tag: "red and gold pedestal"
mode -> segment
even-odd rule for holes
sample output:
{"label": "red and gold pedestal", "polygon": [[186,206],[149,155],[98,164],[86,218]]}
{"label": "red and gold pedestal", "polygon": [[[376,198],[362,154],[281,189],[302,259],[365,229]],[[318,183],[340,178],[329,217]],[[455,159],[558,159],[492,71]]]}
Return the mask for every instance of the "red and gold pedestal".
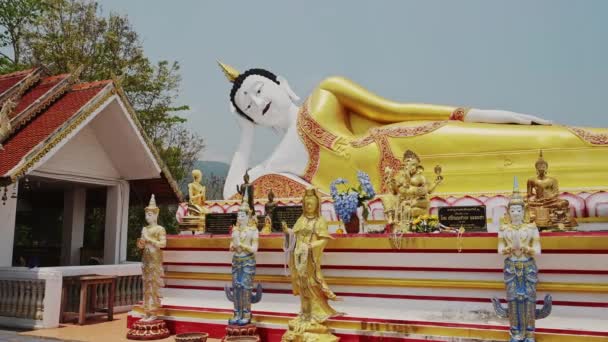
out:
{"label": "red and gold pedestal", "polygon": [[158,320],[148,321],[150,322],[142,321],[140,320],[132,324],[131,328],[127,334],[127,339],[134,340],[154,340],[168,338],[171,334],[166,325],[165,320]]}
{"label": "red and gold pedestal", "polygon": [[229,325],[226,329],[226,334],[222,340],[224,342],[239,341],[243,341],[260,342],[260,336],[258,335],[257,328],[254,324],[249,324],[244,326],[233,325]]}

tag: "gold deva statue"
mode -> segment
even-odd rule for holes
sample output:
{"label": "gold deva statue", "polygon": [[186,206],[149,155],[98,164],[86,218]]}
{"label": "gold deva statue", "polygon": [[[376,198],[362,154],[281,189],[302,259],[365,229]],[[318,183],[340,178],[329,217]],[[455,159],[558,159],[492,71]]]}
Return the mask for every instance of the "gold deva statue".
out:
{"label": "gold deva statue", "polygon": [[397,230],[402,231],[409,231],[411,222],[415,219],[421,216],[429,213],[430,200],[429,196],[443,180],[440,166],[436,166],[434,170],[437,176],[433,184],[429,183],[423,173],[424,169],[420,162],[420,158],[412,150],[408,150],[404,153],[403,160],[403,169],[397,173],[394,177],[389,176],[393,170],[387,169],[389,175],[384,177],[391,177],[388,181],[388,187],[389,191],[388,198],[385,203],[390,203],[388,219],[389,224],[398,224]]}
{"label": "gold deva statue", "polygon": [[337,337],[332,335],[325,323],[329,318],[341,315],[329,305],[328,301],[337,299],[335,294],[330,290],[322,275],[321,266],[321,260],[324,249],[328,241],[333,238],[329,235],[327,222],[320,214],[320,198],[316,189],[310,188],[305,191],[303,199],[303,214],[297,221],[292,229],[288,228],[286,223],[282,222],[283,231],[289,235],[289,241],[296,240],[291,253],[289,264],[294,295],[300,295],[301,309],[299,315],[288,323],[289,329],[282,337],[282,341],[338,341]]}
{"label": "gold deva statue", "polygon": [[541,151],[539,157],[535,164],[537,176],[527,180],[527,202],[531,218],[539,228],[555,228],[557,227],[561,229],[574,227],[577,225],[576,221],[571,215],[569,208],[569,201],[559,198],[559,188],[557,179],[547,176],[548,163],[544,160],[542,150]]}
{"label": "gold deva statue", "polygon": [[384,214],[388,224],[392,227],[397,223],[397,212],[399,205],[399,188],[393,174],[394,171],[389,167],[385,167],[385,184],[387,184],[387,188],[388,192],[379,196],[381,199],[384,209]]}
{"label": "gold deva statue", "polygon": [[137,247],[143,251],[142,261],[143,299],[143,307],[145,314],[143,321],[152,321],[157,319],[157,310],[161,308],[160,293],[160,289],[163,285],[163,269],[162,265],[163,259],[162,250],[166,245],[166,233],[164,228],[157,224],[159,209],[156,205],[155,197],[152,194],[149,204],[145,209],[145,218],[148,225],[142,229],[141,236],[137,241]]}
{"label": "gold deva statue", "polygon": [[[232,84],[230,95],[230,107],[237,115],[241,135],[239,144],[231,162],[224,190],[224,198],[232,197],[243,173],[248,169],[252,182],[264,175],[283,175],[306,186],[311,184],[327,194],[336,174],[348,175],[359,169],[369,174],[373,186],[378,189],[385,187],[382,183],[385,168],[399,169],[401,156],[408,149],[414,150],[430,164],[443,166],[451,181],[442,186],[442,192],[448,194],[493,193],[505,192],[504,173],[517,173],[535,162],[538,149],[551,150],[556,165],[551,172],[568,191],[589,190],[607,190],[608,180],[608,130],[604,128],[584,128],[553,125],[548,121],[530,115],[499,110],[428,104],[395,102],[381,97],[350,80],[340,77],[333,77],[323,80],[301,104],[285,78],[263,69],[250,69],[242,73],[226,64],[220,64]],[[257,165],[250,165],[252,146],[257,126],[270,127],[282,134],[281,140],[264,162]],[[357,179],[346,179],[353,183]]]}

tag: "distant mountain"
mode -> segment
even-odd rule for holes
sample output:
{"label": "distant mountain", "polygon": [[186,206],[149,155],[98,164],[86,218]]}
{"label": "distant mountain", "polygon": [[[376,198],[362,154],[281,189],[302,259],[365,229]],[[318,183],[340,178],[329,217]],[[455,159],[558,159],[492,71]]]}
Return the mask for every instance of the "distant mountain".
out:
{"label": "distant mountain", "polygon": [[[206,193],[209,200],[218,200],[222,199],[223,187],[229,168],[229,164],[222,162],[197,160],[194,165],[194,169],[198,169],[202,171],[203,175],[203,183],[207,189]],[[188,194],[187,184],[193,180],[189,175],[183,182],[180,187],[184,195]]]}
{"label": "distant mountain", "polygon": [[229,168],[229,164],[223,162],[213,161],[204,161],[200,160],[195,163],[195,168],[200,169],[203,173],[204,176],[213,174],[213,175],[226,178]]}

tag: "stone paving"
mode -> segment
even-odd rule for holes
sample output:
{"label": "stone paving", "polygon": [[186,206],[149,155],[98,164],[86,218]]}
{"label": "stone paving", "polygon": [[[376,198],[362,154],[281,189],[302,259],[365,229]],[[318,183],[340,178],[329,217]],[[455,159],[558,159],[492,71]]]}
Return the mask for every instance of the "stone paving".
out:
{"label": "stone paving", "polygon": [[60,340],[52,338],[36,337],[19,335],[20,331],[7,330],[0,328],[0,342],[41,342],[64,341],[68,340]]}

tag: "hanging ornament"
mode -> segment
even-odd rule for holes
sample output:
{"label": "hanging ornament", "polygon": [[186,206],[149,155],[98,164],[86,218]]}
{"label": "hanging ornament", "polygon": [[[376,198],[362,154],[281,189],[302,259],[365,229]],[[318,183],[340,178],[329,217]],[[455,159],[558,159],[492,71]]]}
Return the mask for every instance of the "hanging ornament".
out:
{"label": "hanging ornament", "polygon": [[5,205],[7,200],[8,200],[7,191],[7,186],[4,186],[4,192],[2,198],[3,205]]}
{"label": "hanging ornament", "polygon": [[17,185],[15,182],[13,185],[13,191],[11,197],[12,199],[16,199],[17,197]]}
{"label": "hanging ornament", "polygon": [[31,187],[30,183],[29,178],[25,178],[24,185],[24,189],[25,191],[29,191],[31,188]]}

